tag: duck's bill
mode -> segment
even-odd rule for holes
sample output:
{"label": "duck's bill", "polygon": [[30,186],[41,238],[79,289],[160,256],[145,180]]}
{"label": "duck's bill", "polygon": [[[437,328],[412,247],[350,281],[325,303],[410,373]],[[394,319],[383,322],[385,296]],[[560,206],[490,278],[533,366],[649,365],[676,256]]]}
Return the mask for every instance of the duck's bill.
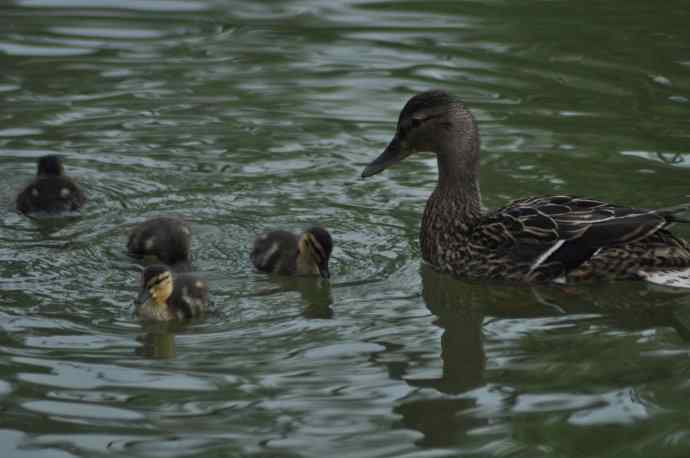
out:
{"label": "duck's bill", "polygon": [[411,153],[403,149],[400,141],[396,135],[385,149],[383,153],[368,165],[363,171],[361,176],[364,178],[372,176],[379,173],[385,169],[400,162]]}
{"label": "duck's bill", "polygon": [[142,305],[147,303],[152,297],[150,292],[147,288],[143,288],[145,289],[142,289],[137,298],[135,304],[138,305]]}

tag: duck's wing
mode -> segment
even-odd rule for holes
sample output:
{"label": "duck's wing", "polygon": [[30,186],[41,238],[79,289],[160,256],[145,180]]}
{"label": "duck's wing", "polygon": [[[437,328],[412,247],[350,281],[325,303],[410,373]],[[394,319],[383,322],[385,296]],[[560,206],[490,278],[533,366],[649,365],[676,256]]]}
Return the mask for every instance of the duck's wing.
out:
{"label": "duck's wing", "polygon": [[688,222],[676,215],[689,209],[690,204],[653,210],[623,207],[596,200],[559,195],[534,197],[515,201],[500,209],[485,216],[479,228],[485,240],[493,241],[499,246],[508,263],[518,266],[527,280],[547,280],[568,272],[590,258],[601,248],[628,244],[642,240],[674,222]]}

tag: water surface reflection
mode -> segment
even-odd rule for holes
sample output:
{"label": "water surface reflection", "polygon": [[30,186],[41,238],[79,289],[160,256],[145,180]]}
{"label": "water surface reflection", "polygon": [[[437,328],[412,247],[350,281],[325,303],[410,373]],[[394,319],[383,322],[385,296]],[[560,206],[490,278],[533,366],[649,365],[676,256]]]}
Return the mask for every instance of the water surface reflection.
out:
{"label": "water surface reflection", "polygon": [[[448,396],[439,398],[417,391],[406,400],[397,404],[394,411],[402,416],[402,425],[419,430],[425,437],[416,443],[423,446],[465,446],[475,443],[474,433],[496,430],[498,424],[504,423],[509,412],[542,411],[544,405],[549,410],[567,409],[574,412],[570,423],[577,423],[578,411],[585,411],[587,418],[592,409],[609,410],[608,415],[628,415],[624,412],[616,412],[613,401],[605,396],[581,396],[577,391],[536,395],[522,394],[520,389],[501,387],[508,380],[511,386],[520,385],[520,379],[509,379],[502,370],[506,360],[517,357],[526,361],[531,354],[551,350],[536,344],[534,335],[541,330],[550,333],[573,327],[591,329],[608,323],[616,328],[630,332],[645,332],[660,327],[672,328],[680,339],[690,342],[690,324],[686,310],[689,296],[678,290],[642,285],[618,284],[591,284],[578,287],[549,285],[528,287],[462,281],[435,271],[424,262],[421,267],[423,298],[427,307],[437,318],[433,324],[443,330],[440,340],[442,368],[440,377],[432,378],[409,377],[404,380],[411,386],[417,388],[430,388]],[[515,349],[490,348],[487,355],[484,344],[485,332],[503,327],[501,321],[511,322],[519,327],[513,337]],[[539,326],[530,326],[524,319],[541,321]],[[588,364],[584,352],[580,364]],[[582,388],[586,393],[591,385],[583,384]],[[631,393],[633,403],[638,403],[635,393]]]}

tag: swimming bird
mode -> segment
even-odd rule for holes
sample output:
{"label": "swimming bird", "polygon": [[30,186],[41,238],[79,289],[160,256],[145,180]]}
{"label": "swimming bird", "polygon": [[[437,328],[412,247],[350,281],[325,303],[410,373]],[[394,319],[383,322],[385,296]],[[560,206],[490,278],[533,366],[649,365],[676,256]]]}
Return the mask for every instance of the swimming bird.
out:
{"label": "swimming bird", "polygon": [[163,321],[196,318],[204,315],[208,307],[208,284],[206,280],[195,274],[185,273],[173,273],[168,266],[157,264],[145,267],[141,277],[142,281],[140,293],[136,301],[136,313],[142,320]]}
{"label": "swimming bird", "polygon": [[175,217],[157,217],[146,220],[134,227],[130,232],[127,244],[128,253],[133,256],[144,258],[145,264],[155,264],[160,263],[168,265],[176,272],[191,271],[191,227],[186,221]]}
{"label": "swimming bird", "polygon": [[400,113],[395,135],[382,154],[364,169],[362,177],[372,176],[418,152],[432,152],[436,154],[438,169],[438,183],[427,202],[421,223],[420,240],[423,259],[437,269],[461,277],[487,279],[503,279],[530,282],[574,280],[594,277],[642,279],[669,285],[690,287],[690,250],[688,243],[669,231],[669,225],[678,222],[689,222],[678,215],[690,207],[688,203],[677,206],[659,209],[630,208],[598,200],[567,195],[534,196],[516,200],[497,210],[489,211],[482,210],[479,183],[479,132],[473,116],[463,102],[440,89],[417,94],[408,101]]}
{"label": "swimming bird", "polygon": [[259,235],[255,240],[250,257],[254,265],[259,271],[284,275],[319,275],[323,278],[330,278],[330,273],[328,265],[333,246],[332,238],[327,230],[321,227],[315,226],[307,229],[299,236],[283,230],[275,230]]}
{"label": "swimming bird", "polygon": [[16,199],[16,208],[18,212],[25,214],[37,212],[53,213],[77,211],[86,203],[86,197],[76,181],[64,174],[64,166],[62,157],[58,155],[47,155],[39,158],[36,177],[19,193]]}

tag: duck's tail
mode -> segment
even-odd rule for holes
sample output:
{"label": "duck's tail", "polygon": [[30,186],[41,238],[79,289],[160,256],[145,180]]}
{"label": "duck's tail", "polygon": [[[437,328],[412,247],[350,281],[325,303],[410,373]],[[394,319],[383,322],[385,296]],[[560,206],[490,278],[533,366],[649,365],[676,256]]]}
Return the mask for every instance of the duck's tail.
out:
{"label": "duck's tail", "polygon": [[686,204],[675,205],[677,206],[668,207],[657,210],[654,212],[662,216],[670,223],[680,222],[681,223],[690,223],[690,219],[679,216],[679,214],[686,213],[690,211],[690,203],[684,203]]}
{"label": "duck's tail", "polygon": [[641,278],[651,283],[659,285],[677,288],[681,288],[690,289],[690,267],[687,268],[649,271],[640,271],[638,272]]}

